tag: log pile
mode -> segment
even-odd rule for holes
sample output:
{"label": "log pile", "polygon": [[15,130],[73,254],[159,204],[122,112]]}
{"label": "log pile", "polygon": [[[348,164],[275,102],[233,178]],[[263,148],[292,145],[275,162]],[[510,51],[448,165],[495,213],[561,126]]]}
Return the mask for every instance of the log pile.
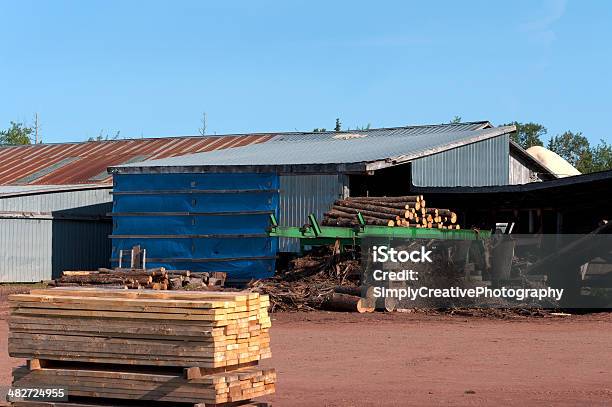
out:
{"label": "log pile", "polygon": [[191,272],[187,270],[167,270],[163,267],[147,269],[119,268],[111,269],[103,268],[93,271],[64,271],[59,279],[49,281],[48,286],[56,287],[98,286],[108,288],[133,289],[175,290],[220,289],[224,284],[227,273],[219,272]]}
{"label": "log pile", "polygon": [[137,291],[87,288],[57,288],[10,296],[11,315],[9,322],[9,354],[13,357],[29,359],[28,366],[20,367],[13,371],[13,386],[22,388],[59,387],[67,389],[69,402],[85,396],[116,405],[121,401],[126,404],[131,400],[200,404],[237,403],[274,392],[276,377],[274,369],[259,367],[259,360],[271,357],[269,331],[271,322],[267,312],[269,301],[268,296],[246,292],[178,292],[166,293],[150,290]]}
{"label": "log pile", "polygon": [[322,225],[329,226],[353,227],[359,225],[357,215],[361,214],[366,224],[379,226],[400,227],[433,228],[454,230],[460,229],[456,213],[448,209],[433,208],[427,207],[425,199],[421,194],[413,196],[387,197],[353,197],[335,201],[331,210],[325,213]]}

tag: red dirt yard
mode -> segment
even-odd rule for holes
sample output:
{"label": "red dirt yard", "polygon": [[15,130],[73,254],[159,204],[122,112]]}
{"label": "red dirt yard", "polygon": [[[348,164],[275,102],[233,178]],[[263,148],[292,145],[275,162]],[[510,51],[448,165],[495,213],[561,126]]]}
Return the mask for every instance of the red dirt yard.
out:
{"label": "red dirt yard", "polygon": [[[483,405],[541,406],[612,405],[612,313],[560,317],[497,319],[474,317],[427,315],[421,314],[355,314],[316,312],[273,314],[272,339],[273,358],[264,363],[276,367],[279,379],[276,396],[267,399],[275,406],[368,406]],[[7,309],[5,303],[0,306],[0,387],[10,385],[10,370],[24,361],[9,358],[7,352]]]}

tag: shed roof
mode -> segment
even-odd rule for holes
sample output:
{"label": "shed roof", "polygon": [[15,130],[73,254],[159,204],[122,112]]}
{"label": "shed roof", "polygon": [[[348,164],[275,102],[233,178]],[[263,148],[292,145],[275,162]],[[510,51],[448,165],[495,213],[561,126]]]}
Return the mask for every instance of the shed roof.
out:
{"label": "shed roof", "polygon": [[212,136],[196,136],[131,139],[50,144],[42,144],[0,147],[0,185],[53,185],[76,184],[112,184],[112,177],[106,172],[109,166],[160,158],[235,147],[269,141],[273,136],[269,134],[251,134],[246,135]]}
{"label": "shed roof", "polygon": [[428,202],[432,201],[436,205],[445,205],[451,203],[457,207],[470,207],[465,203],[485,202],[488,207],[500,209],[508,208],[510,209],[547,207],[566,208],[573,211],[581,211],[587,216],[591,207],[605,208],[609,216],[609,192],[612,188],[612,170],[604,171],[518,185],[487,186],[475,187],[422,187],[411,185],[410,190],[415,193],[427,194]]}
{"label": "shed roof", "polygon": [[294,173],[315,172],[362,172],[375,170],[408,162],[419,158],[513,132],[515,126],[493,127],[487,122],[378,129],[338,132],[308,133],[278,135],[264,144],[251,145],[233,149],[231,153],[216,151],[122,165],[111,168],[112,172],[122,173],[191,172],[220,172],[273,171]]}

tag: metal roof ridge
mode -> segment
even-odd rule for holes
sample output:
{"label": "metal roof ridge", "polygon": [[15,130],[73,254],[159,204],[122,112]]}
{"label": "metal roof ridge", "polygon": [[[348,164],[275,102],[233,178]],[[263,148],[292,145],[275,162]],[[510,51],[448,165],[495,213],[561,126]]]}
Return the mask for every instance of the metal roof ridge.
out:
{"label": "metal roof ridge", "polygon": [[237,137],[260,136],[304,135],[314,134],[312,135],[334,133],[348,133],[378,131],[417,128],[440,127],[445,126],[449,127],[481,124],[483,130],[488,126],[492,126],[490,121],[477,121],[454,123],[424,124],[420,125],[412,125],[389,127],[383,127],[367,129],[342,130],[338,131],[330,130],[322,132],[308,131],[286,131],[264,132],[242,133],[215,134],[199,135],[182,135],[170,136],[148,137],[137,137],[108,140],[88,140],[78,141],[56,142],[18,145],[0,145],[0,148],[15,148],[32,147],[73,144],[100,143],[111,143],[135,141],[161,140],[168,139],[181,139],[194,138],[192,139],[211,137]]}

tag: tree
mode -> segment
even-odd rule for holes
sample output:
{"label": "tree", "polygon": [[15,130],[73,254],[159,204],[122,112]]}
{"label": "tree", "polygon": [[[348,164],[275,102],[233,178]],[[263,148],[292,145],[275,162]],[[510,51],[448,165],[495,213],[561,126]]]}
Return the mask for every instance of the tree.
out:
{"label": "tree", "polygon": [[341,131],[341,123],[339,118],[336,118],[334,131],[338,132]]}
{"label": "tree", "polygon": [[201,120],[202,127],[198,129],[198,131],[201,136],[205,136],[206,135],[207,125],[207,116],[206,112],[203,112]]}
{"label": "tree", "polygon": [[315,128],[314,127],[313,132],[326,132],[326,129],[324,128]]}
{"label": "tree", "polygon": [[582,173],[588,173],[612,169],[612,145],[607,144],[603,139],[597,146],[592,147],[586,137],[580,132],[567,131],[562,134],[551,138],[548,144],[548,149],[556,153],[566,160]]}
{"label": "tree", "polygon": [[591,160],[590,167],[588,172],[592,172],[603,171],[612,169],[612,145],[608,144],[603,140],[600,140],[600,144],[595,147],[591,149]]}
{"label": "tree", "polygon": [[27,145],[32,143],[30,137],[33,133],[34,129],[23,124],[24,123],[15,122],[11,121],[11,126],[6,130],[0,131],[0,145]]}
{"label": "tree", "polygon": [[461,123],[462,118],[460,117],[462,116],[458,116],[456,114],[450,122],[450,124],[454,124]]}
{"label": "tree", "polygon": [[[367,123],[367,125],[363,126],[356,126],[356,129],[354,130],[361,130],[359,131],[369,130],[371,127],[371,123]],[[349,129],[350,131],[350,128]]]}
{"label": "tree", "polygon": [[549,140],[547,148],[556,153],[582,172],[588,172],[586,170],[590,165],[589,163],[592,158],[590,145],[588,139],[579,132],[566,131],[563,134],[553,137]]}
{"label": "tree", "polygon": [[503,125],[506,126],[513,125],[517,128],[516,132],[512,134],[511,138],[522,147],[526,149],[532,146],[543,146],[542,137],[547,134],[547,128],[540,124],[531,122],[527,123],[520,123],[516,121]]}

